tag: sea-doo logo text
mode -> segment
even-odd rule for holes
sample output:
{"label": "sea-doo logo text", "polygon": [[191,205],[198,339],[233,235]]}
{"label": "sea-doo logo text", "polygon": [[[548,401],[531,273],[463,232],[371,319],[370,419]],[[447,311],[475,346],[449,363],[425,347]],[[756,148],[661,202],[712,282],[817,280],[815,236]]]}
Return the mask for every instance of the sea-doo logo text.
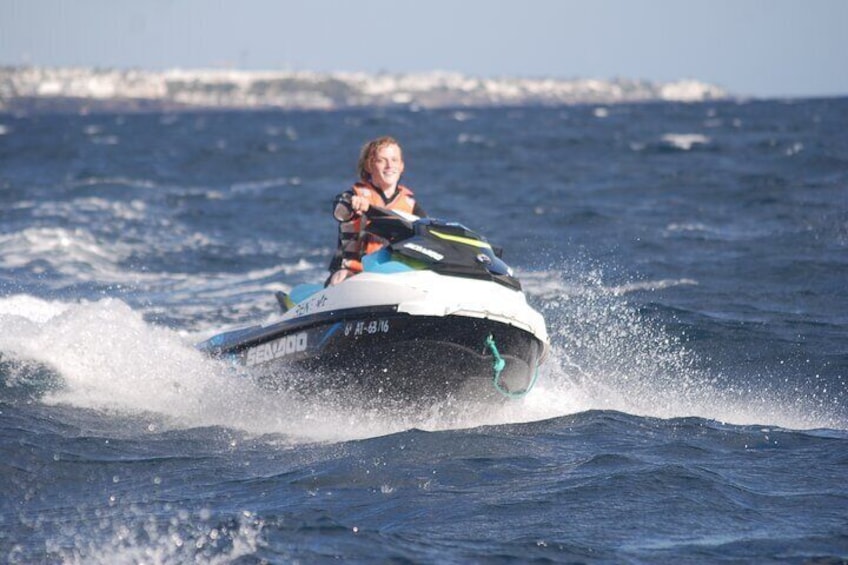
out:
{"label": "sea-doo logo text", "polygon": [[440,261],[444,259],[443,255],[437,252],[427,248],[415,243],[405,243],[404,247],[420,253],[431,258],[436,261]]}
{"label": "sea-doo logo text", "polygon": [[284,337],[252,348],[248,350],[245,362],[245,366],[252,366],[290,355],[299,352],[305,351],[307,347],[307,334],[303,332]]}

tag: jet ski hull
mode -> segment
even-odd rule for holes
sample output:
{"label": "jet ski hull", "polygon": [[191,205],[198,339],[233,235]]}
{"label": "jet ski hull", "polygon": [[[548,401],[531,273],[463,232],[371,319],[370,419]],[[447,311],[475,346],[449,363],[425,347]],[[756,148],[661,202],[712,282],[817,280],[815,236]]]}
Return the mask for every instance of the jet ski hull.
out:
{"label": "jet ski hull", "polygon": [[399,312],[392,306],[326,313],[247,331],[243,330],[229,337],[225,333],[204,345],[210,353],[251,369],[251,374],[267,385],[307,394],[333,389],[351,391],[371,397],[410,400],[428,400],[451,396],[481,399],[520,396],[532,387],[544,350],[543,343],[527,331],[490,319],[461,316],[417,316]]}

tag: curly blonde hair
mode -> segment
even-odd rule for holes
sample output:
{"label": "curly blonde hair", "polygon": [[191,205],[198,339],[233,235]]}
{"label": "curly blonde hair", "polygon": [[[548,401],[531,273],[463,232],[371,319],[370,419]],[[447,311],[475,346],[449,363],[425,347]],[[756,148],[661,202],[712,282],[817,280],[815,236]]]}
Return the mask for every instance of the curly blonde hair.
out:
{"label": "curly blonde hair", "polygon": [[397,146],[402,157],[403,153],[403,149],[397,140],[390,136],[382,136],[367,143],[362,147],[357,166],[359,178],[364,181],[370,180],[370,174],[367,169],[368,164],[375,156],[378,151],[382,148],[391,145]]}

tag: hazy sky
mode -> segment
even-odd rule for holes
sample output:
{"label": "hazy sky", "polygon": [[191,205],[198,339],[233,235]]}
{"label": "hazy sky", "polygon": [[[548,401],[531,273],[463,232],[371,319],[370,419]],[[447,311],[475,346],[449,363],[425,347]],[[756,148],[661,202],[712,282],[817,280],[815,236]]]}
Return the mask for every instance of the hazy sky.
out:
{"label": "hazy sky", "polygon": [[692,78],[720,85],[735,94],[767,96],[848,95],[848,0],[231,0],[0,0],[0,65],[135,67],[152,69],[230,67],[243,69],[392,72],[447,70],[482,77],[629,78],[662,81]]}

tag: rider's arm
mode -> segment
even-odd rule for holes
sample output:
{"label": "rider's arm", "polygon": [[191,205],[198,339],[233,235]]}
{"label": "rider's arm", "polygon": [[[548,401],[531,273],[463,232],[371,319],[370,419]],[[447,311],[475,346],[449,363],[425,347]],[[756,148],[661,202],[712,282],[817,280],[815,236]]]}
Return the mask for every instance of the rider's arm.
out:
{"label": "rider's arm", "polygon": [[338,195],[335,199],[333,205],[333,215],[336,220],[340,222],[345,222],[349,221],[353,218],[354,212],[351,202],[353,195],[352,191],[347,191]]}

